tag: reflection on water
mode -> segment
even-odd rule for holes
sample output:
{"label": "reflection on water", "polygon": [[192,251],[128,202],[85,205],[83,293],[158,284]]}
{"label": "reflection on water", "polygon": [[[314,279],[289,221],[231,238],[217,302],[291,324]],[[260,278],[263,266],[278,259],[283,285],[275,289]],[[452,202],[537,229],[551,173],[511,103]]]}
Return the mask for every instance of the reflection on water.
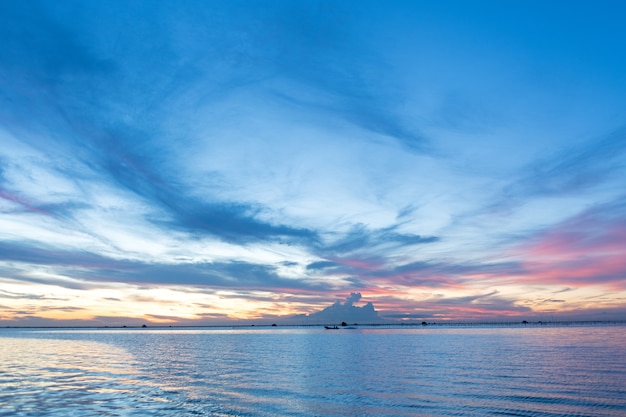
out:
{"label": "reflection on water", "polygon": [[79,340],[64,340],[33,338],[7,338],[1,337],[0,343],[0,415],[38,416],[43,415],[74,415],[81,416],[122,415],[143,415],[159,402],[163,401],[154,381],[138,372],[137,364],[125,350],[110,344]]}
{"label": "reflection on water", "polygon": [[328,331],[308,328],[240,330],[141,330],[0,330],[0,415],[101,416],[177,416],[186,415],[219,416],[473,416],[496,415],[531,416],[626,416],[626,334],[623,327],[505,329],[371,329]]}

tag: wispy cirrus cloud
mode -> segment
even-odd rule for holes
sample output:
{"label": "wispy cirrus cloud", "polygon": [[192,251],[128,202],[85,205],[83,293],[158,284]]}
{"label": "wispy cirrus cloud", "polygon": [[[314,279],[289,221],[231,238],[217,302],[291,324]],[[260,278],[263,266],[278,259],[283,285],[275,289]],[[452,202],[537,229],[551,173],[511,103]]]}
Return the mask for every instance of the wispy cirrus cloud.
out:
{"label": "wispy cirrus cloud", "polygon": [[[574,198],[591,194],[620,192],[622,184],[621,180],[626,169],[626,129],[621,127],[612,132],[562,147],[548,156],[543,156],[522,168],[517,176],[494,194],[495,200],[484,210],[495,215],[498,211],[512,212],[536,200],[543,199]],[[584,204],[576,206],[584,209]]]}
{"label": "wispy cirrus cloud", "polygon": [[498,291],[493,291],[488,293],[459,297],[454,297],[432,296],[425,299],[403,312],[390,313],[388,317],[396,319],[439,319],[443,317],[449,318],[453,320],[481,320],[495,317],[504,318],[519,317],[532,312],[531,308],[518,304],[517,300],[505,296],[499,295]]}
{"label": "wispy cirrus cloud", "polygon": [[626,129],[622,127],[613,132],[561,150],[550,158],[545,158],[534,163],[524,171],[528,174],[504,192],[508,199],[516,195],[525,196],[557,196],[588,192],[599,186],[618,187],[626,166],[624,162],[626,155]]}

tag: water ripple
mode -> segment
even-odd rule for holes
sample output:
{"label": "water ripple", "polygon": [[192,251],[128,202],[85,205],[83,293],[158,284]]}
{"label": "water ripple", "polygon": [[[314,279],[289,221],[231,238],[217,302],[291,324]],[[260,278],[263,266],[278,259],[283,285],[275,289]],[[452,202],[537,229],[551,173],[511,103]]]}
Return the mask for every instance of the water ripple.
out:
{"label": "water ripple", "polygon": [[234,330],[90,331],[0,331],[0,416],[217,416],[226,417],[241,416],[514,416],[537,417],[575,416],[626,416],[626,366],[623,360],[626,344],[623,328],[601,328],[397,330],[392,331],[367,329],[348,332],[331,332],[313,329]]}

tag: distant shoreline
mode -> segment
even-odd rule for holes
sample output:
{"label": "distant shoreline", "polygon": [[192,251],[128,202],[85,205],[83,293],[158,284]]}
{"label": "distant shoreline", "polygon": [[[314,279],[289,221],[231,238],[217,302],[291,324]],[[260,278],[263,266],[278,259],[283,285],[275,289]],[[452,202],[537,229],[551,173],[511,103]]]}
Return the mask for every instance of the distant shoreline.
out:
{"label": "distant shoreline", "polygon": [[173,325],[151,324],[112,326],[36,326],[0,325],[0,330],[5,329],[68,329],[120,330],[146,329],[157,330],[184,329],[240,329],[293,328],[324,328],[324,326],[336,326],[340,329],[364,329],[427,328],[494,328],[555,327],[591,327],[614,326],[626,326],[626,320],[577,320],[575,321],[517,321],[453,322],[422,322],[400,323],[380,323],[358,324],[354,323],[344,326],[334,323],[298,324],[234,324],[212,325]]}

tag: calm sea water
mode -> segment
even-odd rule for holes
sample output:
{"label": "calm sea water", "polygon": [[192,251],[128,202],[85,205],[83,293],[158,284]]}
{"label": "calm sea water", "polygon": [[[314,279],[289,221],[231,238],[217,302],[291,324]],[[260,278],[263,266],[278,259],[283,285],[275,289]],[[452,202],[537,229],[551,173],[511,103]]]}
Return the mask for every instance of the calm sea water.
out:
{"label": "calm sea water", "polygon": [[0,329],[0,416],[410,416],[626,416],[626,326],[591,327],[461,328],[412,328],[337,330],[308,328],[222,329],[92,329],[43,329]]}

